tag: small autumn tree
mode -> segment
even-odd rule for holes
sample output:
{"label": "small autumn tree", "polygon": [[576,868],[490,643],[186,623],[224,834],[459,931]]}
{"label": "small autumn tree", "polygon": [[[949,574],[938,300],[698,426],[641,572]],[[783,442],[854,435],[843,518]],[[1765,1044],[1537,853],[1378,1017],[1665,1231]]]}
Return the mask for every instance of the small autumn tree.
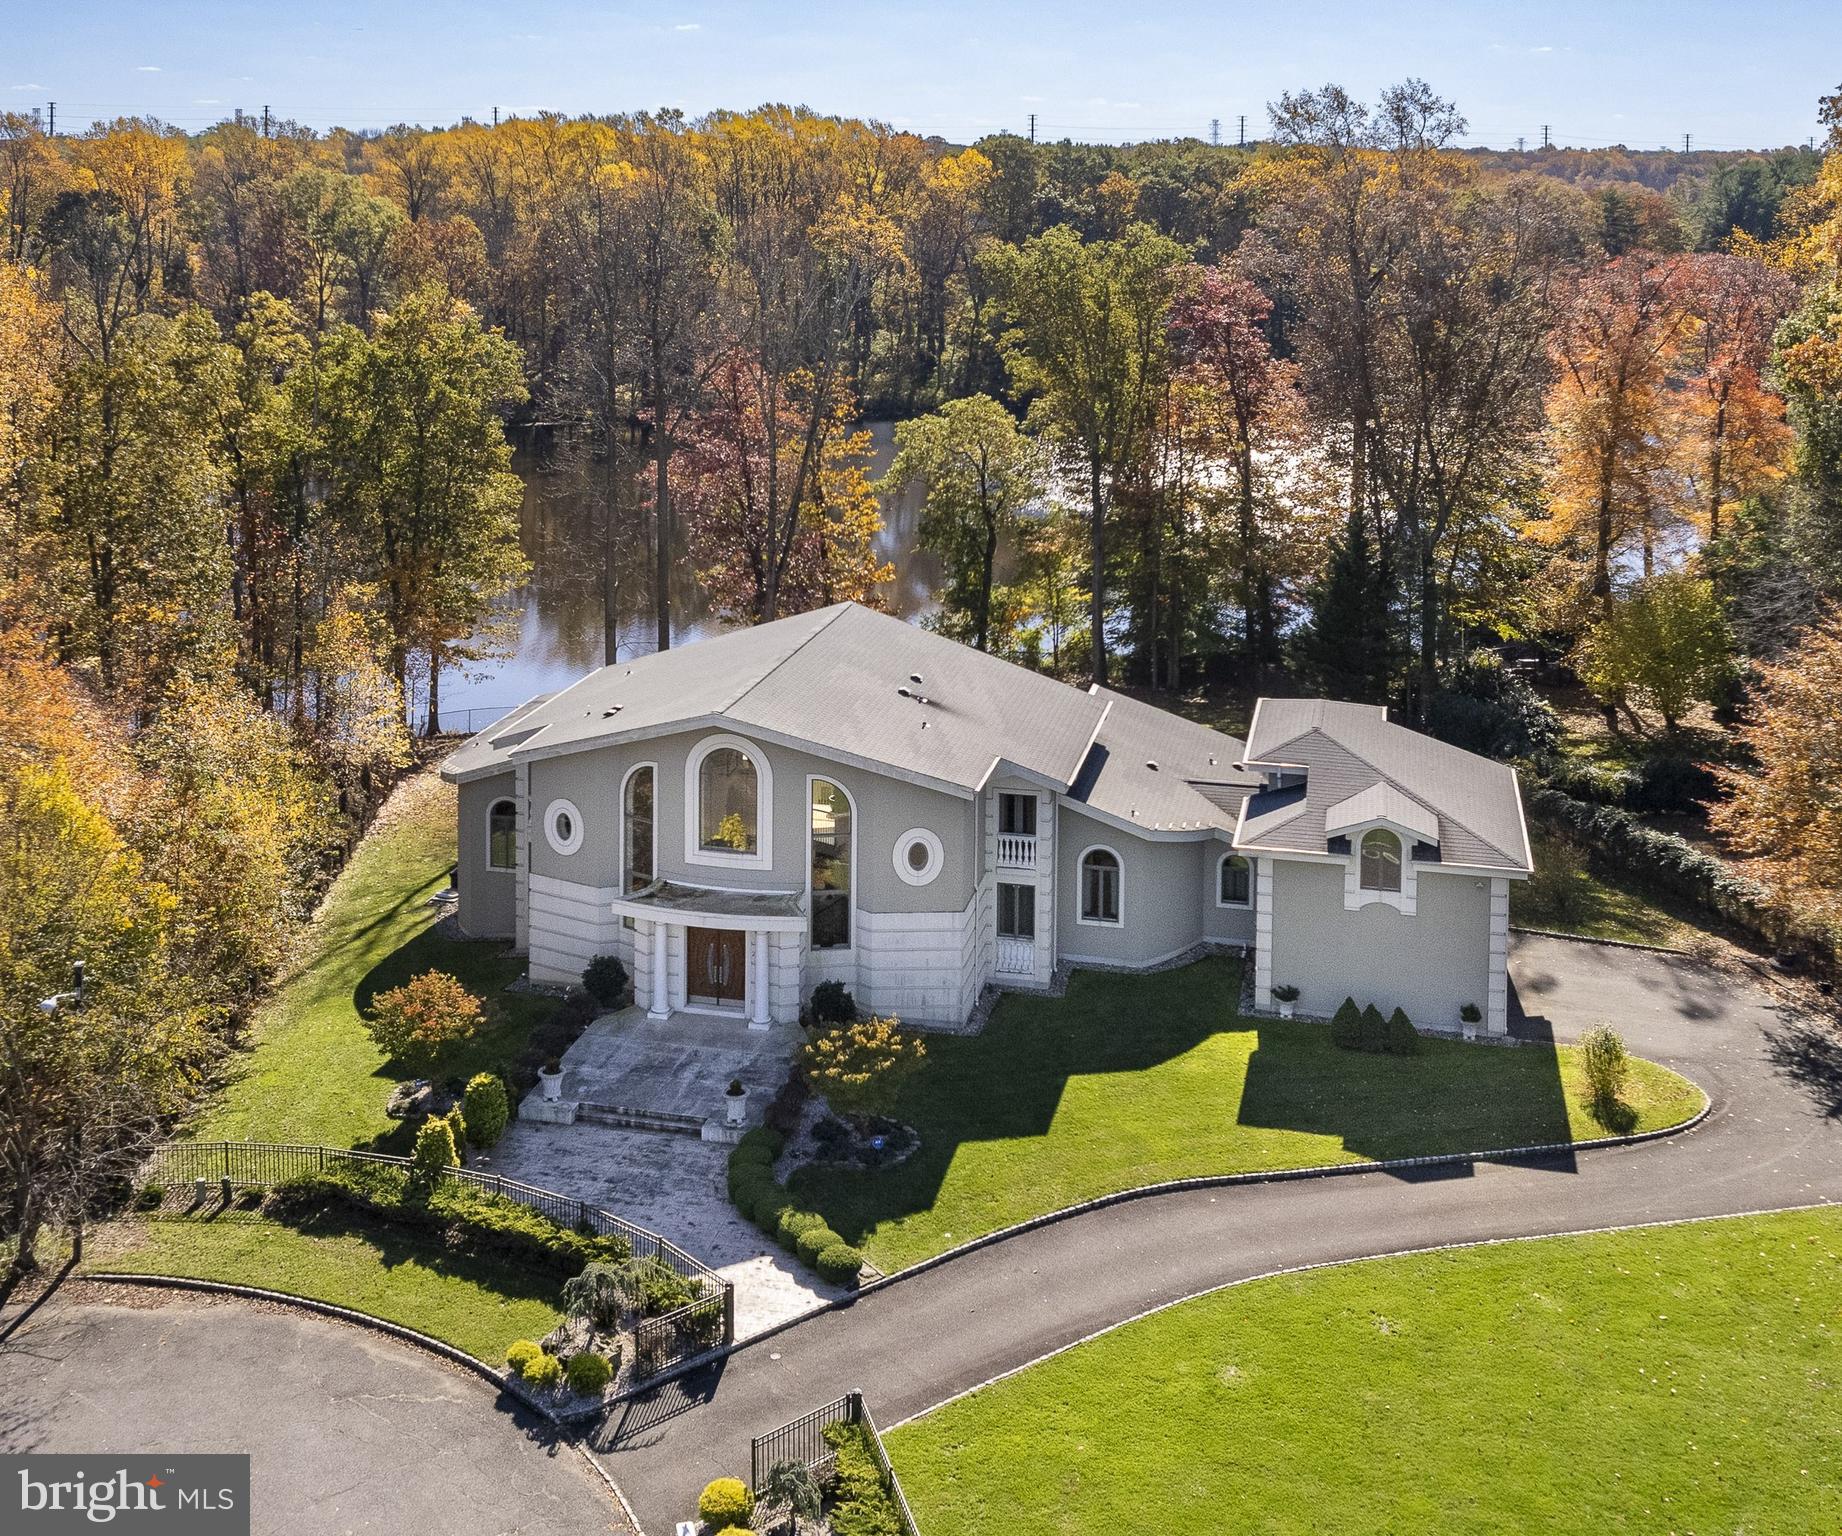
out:
{"label": "small autumn tree", "polygon": [[917,1036],[903,1031],[897,1019],[872,1017],[832,1029],[810,1040],[801,1051],[801,1066],[810,1085],[841,1114],[853,1117],[887,1113],[901,1084],[920,1066],[926,1055],[925,1043]]}
{"label": "small autumn tree", "polygon": [[1832,609],[1781,664],[1761,667],[1752,717],[1740,733],[1756,765],[1722,775],[1730,797],[1712,809],[1713,824],[1734,849],[1754,858],[1747,868],[1785,902],[1832,926],[1842,925],[1842,689],[1842,610]]}
{"label": "small autumn tree", "polygon": [[432,969],[399,986],[377,994],[365,1019],[366,1031],[388,1058],[406,1068],[416,1069],[431,1065],[444,1049],[473,1037],[485,1022],[481,1002],[453,975]]}
{"label": "small autumn tree", "polygon": [[1710,581],[1677,571],[1652,578],[1624,598],[1584,638],[1576,656],[1576,667],[1588,688],[1606,705],[1638,703],[1661,714],[1671,733],[1695,701],[1713,702],[1733,674],[1732,643],[1719,600]]}

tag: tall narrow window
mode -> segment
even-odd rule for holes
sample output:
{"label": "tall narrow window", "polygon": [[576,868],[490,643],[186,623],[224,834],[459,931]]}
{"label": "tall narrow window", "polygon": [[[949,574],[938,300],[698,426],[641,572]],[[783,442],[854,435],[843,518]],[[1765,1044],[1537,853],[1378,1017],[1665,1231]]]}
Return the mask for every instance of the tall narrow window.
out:
{"label": "tall narrow window", "polygon": [[499,800],[490,805],[488,820],[489,848],[489,867],[496,870],[512,870],[516,868],[517,854],[516,806],[512,800]]}
{"label": "tall narrow window", "polygon": [[850,802],[841,787],[819,778],[811,781],[810,820],[811,858],[811,946],[815,949],[848,947],[851,943],[852,824]]}
{"label": "tall narrow window", "polygon": [[1362,889],[1386,892],[1399,892],[1401,888],[1401,841],[1392,831],[1378,828],[1366,833],[1362,839],[1360,853],[1360,885]]}
{"label": "tall narrow window", "polygon": [[1001,882],[997,885],[997,933],[1000,938],[1031,940],[1034,936],[1036,897],[1036,888],[1032,885]]}
{"label": "tall narrow window", "polygon": [[656,878],[654,832],[654,770],[650,765],[632,770],[626,781],[623,805],[623,862],[627,891],[638,891]]}
{"label": "tall narrow window", "polygon": [[700,848],[710,851],[754,854],[758,847],[758,778],[755,766],[747,754],[735,748],[721,747],[707,753],[700,767]]}
{"label": "tall narrow window", "polygon": [[1116,924],[1120,922],[1120,864],[1116,855],[1108,849],[1099,848],[1088,851],[1082,858],[1080,868],[1080,920],[1091,923]]}
{"label": "tall narrow window", "polygon": [[1001,793],[999,797],[999,830],[1001,834],[1013,836],[1034,836],[1036,832],[1037,797],[1033,795]]}
{"label": "tall narrow window", "polygon": [[1247,859],[1238,855],[1226,855],[1220,862],[1218,900],[1222,906],[1250,906],[1251,896],[1250,868]]}

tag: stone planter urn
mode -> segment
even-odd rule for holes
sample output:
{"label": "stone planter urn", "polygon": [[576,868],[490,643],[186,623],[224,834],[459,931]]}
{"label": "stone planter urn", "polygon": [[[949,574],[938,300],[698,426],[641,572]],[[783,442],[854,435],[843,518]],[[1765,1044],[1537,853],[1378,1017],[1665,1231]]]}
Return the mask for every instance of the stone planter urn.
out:
{"label": "stone planter urn", "polygon": [[1298,989],[1293,986],[1287,985],[1274,988],[1272,992],[1280,1017],[1287,1020],[1294,1018],[1297,998],[1299,994]]}
{"label": "stone planter urn", "polygon": [[741,1128],[746,1122],[748,1090],[738,1079],[732,1079],[725,1094],[725,1123],[731,1127]]}
{"label": "stone planter urn", "polygon": [[1481,1012],[1474,1003],[1461,1006],[1459,1017],[1460,1030],[1464,1039],[1472,1041],[1476,1038],[1481,1017]]}
{"label": "stone planter urn", "polygon": [[560,1062],[553,1060],[546,1063],[540,1070],[539,1076],[544,1102],[558,1102],[561,1098],[563,1075],[563,1070]]}

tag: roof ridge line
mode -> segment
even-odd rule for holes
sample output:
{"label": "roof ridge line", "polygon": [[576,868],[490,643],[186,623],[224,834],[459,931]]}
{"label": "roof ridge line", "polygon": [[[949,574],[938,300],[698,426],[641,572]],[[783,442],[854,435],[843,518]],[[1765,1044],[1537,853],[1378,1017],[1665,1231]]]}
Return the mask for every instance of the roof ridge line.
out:
{"label": "roof ridge line", "polygon": [[847,600],[836,605],[830,617],[816,627],[791,650],[724,702],[715,713],[726,715],[735,708],[753,691],[774,675],[821,635],[853,605]]}
{"label": "roof ridge line", "polygon": [[[1514,862],[1515,856],[1499,846],[1490,838],[1485,836],[1455,814],[1428,803],[1424,797],[1400,784],[1394,777],[1346,744],[1326,734],[1324,739],[1340,749],[1428,811],[1437,819],[1443,817],[1452,821],[1455,826],[1470,835],[1501,856]],[[1467,754],[1473,756],[1480,756],[1480,760],[1492,767],[1506,766],[1484,758],[1477,754]],[[1442,746],[1451,746],[1450,743],[1438,742],[1438,738],[1427,736],[1427,740],[1437,742]],[[1311,731],[1323,734],[1321,727],[1314,726]],[[1412,729],[1407,727],[1398,727],[1404,730]],[[1418,736],[1425,733],[1412,732]],[[1459,752],[1465,749],[1453,748]],[[1397,724],[1388,720],[1387,724]]]}

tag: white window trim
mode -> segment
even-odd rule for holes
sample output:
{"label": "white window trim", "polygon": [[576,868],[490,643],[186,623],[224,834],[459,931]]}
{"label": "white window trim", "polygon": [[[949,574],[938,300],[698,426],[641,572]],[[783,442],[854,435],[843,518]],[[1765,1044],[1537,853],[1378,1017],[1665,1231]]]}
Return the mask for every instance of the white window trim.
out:
{"label": "white window trim", "polygon": [[628,786],[635,775],[643,771],[651,771],[653,775],[652,840],[653,844],[653,879],[659,879],[660,852],[659,835],[660,809],[658,764],[653,761],[634,763],[621,778],[617,803],[618,810],[617,865],[616,886],[622,894],[628,893],[627,844],[627,802]]}
{"label": "white window trim", "polygon": [[[766,753],[759,745],[735,735],[721,734],[705,737],[687,754],[685,770],[685,863],[698,865],[755,868],[771,868],[774,809],[772,769]],[[701,805],[700,775],[703,761],[712,753],[725,747],[746,754],[757,773],[757,848],[754,853],[726,852],[704,849],[700,845]]]}
{"label": "white window trim", "polygon": [[[1254,889],[1257,872],[1255,860],[1245,855],[1231,851],[1222,854],[1218,860],[1215,872],[1214,894],[1216,906],[1220,909],[1243,911],[1251,909],[1254,904]],[[1248,879],[1248,899],[1240,902],[1223,900],[1221,896],[1223,870],[1228,861],[1237,858],[1245,865]]]}
{"label": "white window trim", "polygon": [[[485,819],[485,853],[483,867],[488,874],[515,877],[518,871],[518,848],[520,829],[517,800],[513,795],[498,795],[487,804]],[[500,866],[493,863],[492,854],[493,814],[499,805],[510,805],[513,810],[513,861],[510,865]]]}
{"label": "white window trim", "polygon": [[[810,953],[836,959],[855,957],[858,930],[857,902],[859,881],[858,848],[859,817],[855,799],[849,789],[836,777],[823,774],[808,774],[806,778],[805,809],[806,878],[804,883],[807,901],[807,942]],[[811,921],[815,894],[812,883],[813,847],[812,812],[813,787],[820,781],[836,787],[845,796],[851,817],[850,860],[851,880],[848,898],[850,941],[848,945],[820,950],[811,944]]]}
{"label": "white window trim", "polygon": [[[1418,866],[1412,855],[1413,846],[1420,838],[1413,830],[1384,819],[1376,819],[1345,830],[1340,834],[1348,837],[1351,851],[1344,858],[1344,905],[1346,910],[1355,911],[1372,904],[1387,905],[1407,916],[1416,915]],[[1361,850],[1363,838],[1375,830],[1385,830],[1395,835],[1401,843],[1401,890],[1388,891],[1365,888],[1361,884]]]}
{"label": "white window trim", "polygon": [[[573,802],[560,798],[550,802],[544,814],[544,828],[546,840],[554,852],[565,857],[572,855],[581,848],[584,837],[584,822],[581,812]],[[556,823],[565,813],[571,819],[572,835],[565,840],[558,835]]]}
{"label": "white window trim", "polygon": [[[917,827],[908,829],[896,838],[892,852],[892,865],[897,876],[906,884],[917,887],[929,885],[940,875],[944,862],[944,850],[940,838],[929,829]],[[909,847],[918,841],[928,848],[929,860],[926,866],[918,871],[911,867],[906,857]]]}
{"label": "white window trim", "polygon": [[[1126,881],[1125,876],[1125,863],[1117,848],[1106,844],[1092,844],[1082,849],[1074,863],[1075,878],[1074,905],[1076,925],[1106,928],[1123,928],[1124,921]],[[1115,919],[1091,918],[1083,915],[1085,863],[1089,855],[1101,850],[1112,855],[1116,862],[1118,915]]]}

